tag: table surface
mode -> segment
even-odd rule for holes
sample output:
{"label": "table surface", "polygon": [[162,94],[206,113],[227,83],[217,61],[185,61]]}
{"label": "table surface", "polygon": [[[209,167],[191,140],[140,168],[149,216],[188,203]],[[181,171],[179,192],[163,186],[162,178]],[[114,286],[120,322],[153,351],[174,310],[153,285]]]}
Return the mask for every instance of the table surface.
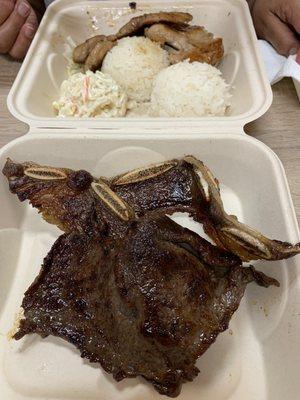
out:
{"label": "table surface", "polygon": [[[298,221],[300,224],[300,104],[293,84],[290,79],[284,79],[273,87],[274,99],[272,106],[264,116],[246,126],[246,133],[259,139],[271,148],[280,158],[284,166],[289,183]],[[6,107],[6,100],[8,93],[20,67],[20,63],[9,60],[4,56],[0,56],[0,147],[4,146],[8,142],[24,134],[28,129],[26,125],[12,117]]]}

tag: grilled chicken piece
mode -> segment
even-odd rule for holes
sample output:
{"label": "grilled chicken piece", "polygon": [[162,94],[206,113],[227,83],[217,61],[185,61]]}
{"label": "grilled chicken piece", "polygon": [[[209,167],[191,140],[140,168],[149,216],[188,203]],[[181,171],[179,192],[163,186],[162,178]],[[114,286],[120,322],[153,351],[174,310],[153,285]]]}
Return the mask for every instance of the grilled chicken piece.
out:
{"label": "grilled chicken piece", "polygon": [[138,16],[133,18],[127,23],[118,31],[116,35],[118,39],[128,36],[131,36],[138,33],[143,28],[160,22],[174,24],[178,24],[182,26],[190,22],[193,18],[191,14],[182,12],[160,12],[156,13],[151,13]]}
{"label": "grilled chicken piece", "polygon": [[[131,216],[134,212],[138,216],[151,212],[170,213],[178,211],[188,212],[194,219],[203,224],[204,230],[214,241],[217,245],[234,253],[244,261],[261,259],[272,260],[278,260],[288,258],[300,253],[300,243],[295,245],[285,242],[269,239],[257,231],[239,222],[235,216],[228,215],[224,209],[217,180],[203,163],[192,156],[188,156],[181,160],[172,160],[161,164],[150,166],[126,173],[111,180],[107,185],[103,182],[105,188],[103,196],[111,198],[116,195],[124,202],[123,206],[115,202],[115,208],[119,208],[119,214],[125,213],[124,208],[127,203],[132,207]],[[96,229],[100,219],[103,221],[94,210],[95,194],[94,185],[88,173],[84,171],[71,172],[65,169],[55,169],[58,176],[56,180],[50,179],[45,174],[39,174],[38,179],[31,173],[30,164],[16,164],[9,160],[3,170],[8,179],[11,191],[19,196],[20,200],[29,199],[34,206],[40,210],[47,221],[57,224],[60,228],[67,232],[75,229],[80,232],[85,232]],[[116,235],[126,227],[117,226],[108,228]],[[37,172],[39,168],[54,170],[50,167],[42,167],[34,166]],[[127,222],[130,216],[123,214],[123,221]],[[74,189],[78,182],[83,185],[78,189]],[[81,182],[81,174],[88,177]],[[108,215],[106,225],[111,226]],[[60,177],[61,173],[66,175],[64,179]],[[110,195],[105,194],[110,190]]]}
{"label": "grilled chicken piece", "polygon": [[94,71],[101,66],[104,58],[107,53],[113,46],[117,44],[116,40],[126,36],[131,36],[135,34],[144,27],[159,22],[171,23],[180,26],[184,27],[186,23],[192,20],[192,16],[188,13],[176,12],[160,12],[158,13],[152,13],[139,16],[133,18],[119,30],[117,34],[108,36],[102,35],[98,35],[91,38],[76,47],[73,52],[73,61],[76,63],[85,63],[85,71],[90,69]]}
{"label": "grilled chicken piece", "polygon": [[179,226],[165,216],[157,219],[146,218],[133,223],[126,237],[114,239],[102,236],[73,233],[62,235],[53,246],[45,260],[40,274],[25,294],[22,305],[25,318],[21,320],[19,330],[15,335],[16,340],[27,334],[36,333],[43,337],[50,335],[59,337],[71,343],[79,349],[82,357],[98,363],[118,381],[127,378],[142,376],[151,383],[160,394],[176,397],[180,392],[182,383],[193,380],[199,372],[195,364],[197,360],[215,340],[219,333],[227,329],[229,321],[239,305],[247,284],[253,281],[263,286],[278,285],[278,282],[251,268],[243,268],[239,259],[230,253],[220,250],[193,233]]}
{"label": "grilled chicken piece", "polygon": [[73,61],[76,63],[85,63],[86,60],[92,50],[93,50],[97,43],[98,43],[108,39],[105,35],[98,35],[88,39],[83,43],[77,46],[73,51]]}
{"label": "grilled chicken piece", "polygon": [[150,27],[145,29],[145,36],[154,41],[166,47],[170,55],[170,62],[174,64],[189,58],[190,62],[196,61],[205,62],[215,66],[223,58],[224,50],[221,38],[214,39],[212,34],[208,32],[202,27],[190,26],[180,29],[160,23],[161,24],[155,24]]}
{"label": "grilled chicken piece", "polygon": [[104,41],[99,41],[91,51],[85,61],[85,71],[91,70],[93,72],[99,69],[101,69],[102,63],[106,55],[117,43],[116,41],[102,40]]}

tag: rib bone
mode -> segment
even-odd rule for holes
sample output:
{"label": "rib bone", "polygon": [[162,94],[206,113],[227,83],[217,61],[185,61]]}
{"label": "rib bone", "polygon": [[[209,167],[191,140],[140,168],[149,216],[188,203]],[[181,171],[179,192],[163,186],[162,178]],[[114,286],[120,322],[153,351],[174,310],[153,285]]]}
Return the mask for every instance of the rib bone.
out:
{"label": "rib bone", "polygon": [[147,167],[136,169],[125,174],[121,175],[114,179],[112,183],[115,185],[123,185],[147,180],[155,177],[164,173],[177,165],[177,161],[172,161],[156,164],[151,165]]}
{"label": "rib bone", "polygon": [[208,190],[210,197],[208,202],[207,219],[203,221],[204,229],[209,236],[219,245],[239,256],[243,261],[247,261],[259,259],[274,260],[278,260],[290,257],[300,253],[300,243],[293,245],[289,243],[276,240],[272,240],[266,237],[259,232],[238,221],[237,217],[229,215],[225,212],[220,193],[218,182],[209,169],[203,163],[192,156],[188,156],[183,159],[192,165],[196,174],[200,171],[203,178],[208,185],[208,189],[204,187],[200,179],[200,185],[204,192]]}
{"label": "rib bone", "polygon": [[127,221],[133,217],[133,213],[131,209],[125,201],[124,201],[113,192],[107,184],[102,181],[92,182],[91,186],[94,191],[99,197],[113,212],[119,216],[122,220]]}
{"label": "rib bone", "polygon": [[24,174],[31,178],[43,180],[49,180],[66,179],[67,175],[61,170],[53,168],[45,167],[30,167],[26,169],[25,168]]}

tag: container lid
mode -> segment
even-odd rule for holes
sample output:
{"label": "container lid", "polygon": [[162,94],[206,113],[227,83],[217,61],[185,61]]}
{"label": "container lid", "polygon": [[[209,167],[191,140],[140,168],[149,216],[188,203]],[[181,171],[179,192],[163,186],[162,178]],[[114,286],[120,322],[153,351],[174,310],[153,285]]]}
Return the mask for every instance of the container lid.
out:
{"label": "container lid", "polygon": [[[18,119],[28,124],[32,133],[36,130],[79,130],[84,128],[103,133],[113,130],[122,133],[148,131],[158,131],[162,134],[173,132],[177,134],[209,132],[220,133],[242,133],[245,124],[256,119],[265,113],[272,103],[272,92],[260,56],[256,37],[247,3],[241,0],[191,0],[187,1],[175,0],[162,3],[156,0],[150,2],[138,2],[136,11],[131,10],[127,0],[116,1],[108,0],[104,2],[71,0],[57,0],[48,7],[32,44],[9,94],[7,102],[10,112]],[[219,67],[226,81],[232,85],[232,104],[230,115],[223,117],[196,118],[56,118],[51,102],[58,98],[60,85],[67,76],[67,53],[71,54],[70,40],[79,43],[90,37],[100,33],[107,34],[114,33],[133,16],[156,11],[187,11],[193,15],[193,24],[201,25],[218,37],[223,37],[225,55]]]}

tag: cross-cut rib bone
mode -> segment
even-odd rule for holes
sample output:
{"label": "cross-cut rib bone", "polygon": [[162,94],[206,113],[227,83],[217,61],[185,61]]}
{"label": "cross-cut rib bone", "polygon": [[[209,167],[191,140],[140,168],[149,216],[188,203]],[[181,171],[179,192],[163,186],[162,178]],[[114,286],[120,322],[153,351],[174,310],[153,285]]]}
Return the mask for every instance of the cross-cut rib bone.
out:
{"label": "cross-cut rib bone", "polygon": [[66,173],[58,169],[53,168],[49,167],[29,167],[24,170],[24,174],[31,178],[42,180],[55,180],[66,179],[67,177]]}
{"label": "cross-cut rib bone", "polygon": [[106,183],[102,181],[98,181],[91,184],[93,190],[106,205],[116,214],[124,221],[129,221],[130,218],[134,216],[134,214],[130,207],[119,197],[114,193]]}
{"label": "cross-cut rib bone", "polygon": [[[206,190],[209,194],[207,210],[207,218],[203,220],[199,218],[204,225],[206,231],[218,245],[222,245],[226,249],[238,255],[243,261],[247,261],[259,259],[274,260],[278,260],[291,257],[300,253],[300,243],[293,245],[289,243],[276,240],[272,240],[266,237],[259,232],[239,222],[235,216],[228,215],[225,211],[221,197],[218,183],[208,168],[203,163],[192,156],[183,158],[194,167],[196,174],[200,173],[205,182]],[[203,182],[199,178],[199,185],[203,186]]]}
{"label": "cross-cut rib bone", "polygon": [[[259,259],[276,260],[288,258],[300,253],[300,244],[293,245],[289,243],[269,239],[257,231],[239,222],[235,216],[228,215],[224,209],[217,180],[203,163],[192,156],[187,156],[182,160],[172,160],[165,163],[166,168],[159,166],[156,174],[149,168],[133,171],[111,180],[107,187],[113,192],[116,197],[128,204],[136,215],[140,216],[151,211],[166,213],[181,211],[189,212],[195,219],[202,223],[206,232],[214,241],[218,245],[238,255],[242,260],[247,261]],[[21,200],[29,199],[43,214],[48,221],[55,223],[63,229],[69,232],[70,226],[75,227],[80,231],[88,229],[88,226],[96,226],[99,220],[104,218],[102,208],[95,217],[93,210],[95,198],[90,191],[90,181],[78,191],[74,182],[78,178],[71,180],[71,172],[68,172],[68,179],[49,181],[39,181],[24,175],[24,169],[28,168],[28,163],[23,165],[8,162],[4,169],[5,174],[9,180],[11,191],[17,194]],[[127,211],[121,207],[118,215],[124,221],[130,219]],[[145,171],[145,175],[139,174],[141,170]],[[64,173],[71,170],[61,169]],[[81,210],[80,219],[77,210]]]}
{"label": "cross-cut rib bone", "polygon": [[164,173],[177,165],[177,161],[168,161],[170,162],[165,162],[148,166],[143,168],[139,168],[129,172],[116,177],[112,180],[112,184],[117,185],[117,186],[122,185],[144,181],[155,177]]}

